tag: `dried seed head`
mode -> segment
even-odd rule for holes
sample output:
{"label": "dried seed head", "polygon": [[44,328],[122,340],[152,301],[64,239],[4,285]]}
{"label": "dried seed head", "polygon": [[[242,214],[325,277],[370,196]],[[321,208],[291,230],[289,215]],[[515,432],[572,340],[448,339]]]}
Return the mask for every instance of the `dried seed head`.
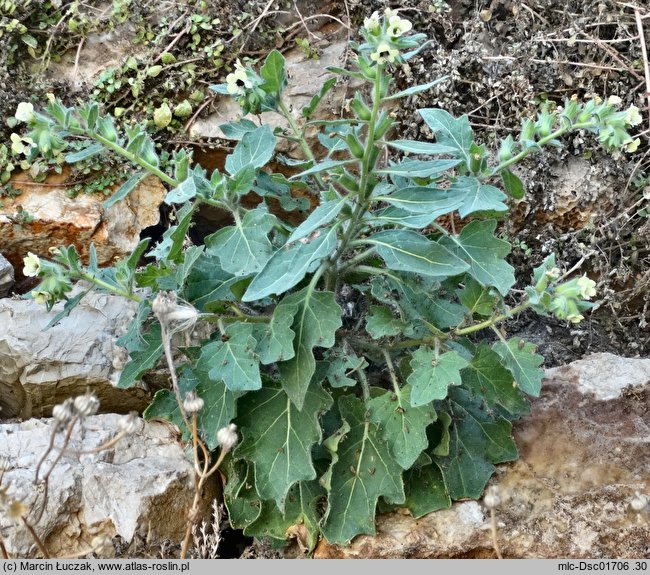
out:
{"label": "dried seed head", "polygon": [[138,416],[137,412],[132,412],[127,415],[121,417],[118,423],[120,430],[127,434],[132,434],[138,431],[140,426],[140,420]]}
{"label": "dried seed head", "polygon": [[637,491],[632,499],[631,498],[630,504],[631,508],[636,512],[640,512],[645,509],[648,504],[648,498],[644,495]]}
{"label": "dried seed head", "polygon": [[187,414],[191,414],[199,412],[204,406],[204,402],[203,399],[196,395],[195,391],[191,391],[186,393],[185,399],[183,403],[183,407]]}
{"label": "dried seed head", "polygon": [[96,414],[99,408],[100,403],[97,397],[89,392],[81,396],[77,396],[74,400],[74,407],[77,413],[82,416],[88,416]]}
{"label": "dried seed head", "polygon": [[233,422],[227,426],[220,429],[217,434],[217,441],[223,451],[229,451],[236,445],[238,441],[238,437],[236,431],[237,427]]}
{"label": "dried seed head", "polygon": [[172,333],[183,331],[193,328],[198,318],[198,311],[191,305],[185,302],[177,303],[177,296],[175,292],[171,291],[169,292],[159,292],[152,302],[152,309],[160,323]]}
{"label": "dried seed head", "polygon": [[492,485],[487,488],[484,498],[483,497],[485,506],[489,509],[494,509],[498,507],[501,503],[501,499],[499,489],[496,485]]}
{"label": "dried seed head", "polygon": [[58,404],[53,407],[52,412],[52,416],[59,422],[63,424],[67,423],[74,417],[75,413],[74,400],[71,398],[67,398],[62,404]]}
{"label": "dried seed head", "polygon": [[162,291],[157,294],[152,303],[152,311],[162,324],[167,315],[176,305],[176,296],[175,292],[168,292]]}

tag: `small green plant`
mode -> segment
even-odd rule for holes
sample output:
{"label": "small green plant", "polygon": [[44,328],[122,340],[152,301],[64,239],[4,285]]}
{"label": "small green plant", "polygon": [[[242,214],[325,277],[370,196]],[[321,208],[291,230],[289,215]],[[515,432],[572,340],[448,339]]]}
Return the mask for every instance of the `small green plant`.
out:
{"label": "small green plant", "polygon": [[[479,498],[497,463],[517,459],[511,422],[529,411],[528,397],[540,394],[542,360],[531,343],[502,335],[499,324],[528,308],[574,323],[581,322],[595,292],[595,282],[583,276],[566,279],[550,255],[534,273],[531,284],[517,301],[510,292],[515,282],[514,270],[506,261],[511,245],[495,235],[498,219],[507,216],[509,197],[522,198],[524,186],[510,168],[521,159],[577,129],[595,132],[606,149],[633,149],[637,144],[626,130],[640,121],[636,108],[618,112],[616,101],[568,99],[561,109],[542,109],[536,119],[525,119],[519,138],[507,137],[495,155],[476,140],[466,116],[455,118],[441,108],[418,111],[437,141],[394,140],[392,106],[402,98],[430,89],[437,81],[395,92],[391,71],[429,44],[396,11],[366,18],[352,69],[328,68],[332,75],[296,119],[282,97],[288,79],[283,56],[271,51],[258,72],[240,63],[214,91],[236,98],[245,114],[273,111],[283,115],[289,127],[274,130],[245,119],[221,126],[226,136],[238,141],[221,170],[208,174],[181,148],[163,169],[150,136],[138,125],[121,134],[93,102],[76,111],[52,100],[43,113],[24,108],[20,116],[30,125],[30,140],[53,150],[68,137],[85,138],[86,146],[65,157],[73,163],[108,149],[131,161],[138,169],[108,202],[122,200],[145,175],[154,174],[170,187],[165,202],[179,206],[176,223],[152,249],[145,239],[131,255],[113,268],[99,269],[91,246],[89,265],[83,265],[74,247],[55,249],[51,262],[29,255],[24,273],[43,279],[31,295],[51,308],[59,299],[67,302],[52,322],[69,313],[85,293],[68,298],[74,279],[140,302],[139,312],[128,333],[120,339],[132,358],[118,380],[121,387],[132,386],[166,354],[173,376],[173,389],[159,391],[145,415],[168,418],[193,439],[195,461],[204,461],[219,444],[217,431],[235,422],[242,435],[238,446],[224,459],[225,499],[231,524],[250,534],[284,541],[288,533],[300,533],[305,548],[313,549],[319,536],[344,544],[360,533],[374,533],[375,510],[406,506],[415,517],[449,506],[454,499]],[[315,116],[319,102],[334,85],[337,76],[350,76],[367,83],[369,98],[359,89],[350,101],[350,118],[322,121]],[[204,245],[186,245],[185,237],[200,203],[229,210],[235,223],[208,236]],[[215,328],[209,340],[180,349],[187,360],[176,369],[169,352],[171,332],[191,328],[196,321],[210,322]],[[320,205],[297,227],[270,211],[267,201],[280,200],[287,209],[296,206],[291,192],[299,189],[317,197]],[[289,178],[266,170],[279,137],[300,144],[304,160],[283,160],[299,173]],[[196,417],[188,418],[182,400],[190,392],[204,402]],[[304,134],[316,126],[325,158],[317,159]],[[152,300],[165,294],[169,312],[151,319]],[[252,190],[263,199],[256,208],[244,208],[240,199]],[[461,217],[462,227],[443,223],[451,213]],[[138,269],[143,253],[154,262]]]}

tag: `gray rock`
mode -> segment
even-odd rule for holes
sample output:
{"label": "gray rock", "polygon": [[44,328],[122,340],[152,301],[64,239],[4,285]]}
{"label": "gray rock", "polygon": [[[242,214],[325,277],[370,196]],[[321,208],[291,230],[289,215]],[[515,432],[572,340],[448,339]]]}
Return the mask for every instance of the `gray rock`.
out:
{"label": "gray rock", "polygon": [[148,403],[149,395],[143,388],[119,389],[114,386],[127,358],[125,350],[115,344],[115,340],[127,327],[138,305],[125,298],[90,292],[67,318],[48,330],[43,329],[57,312],[62,309],[62,304],[57,304],[52,312],[47,313],[44,307],[31,300],[0,300],[0,419],[18,416],[24,418],[49,416],[53,406],[72,396],[81,395],[90,387],[100,400],[102,412],[127,413],[132,410],[141,411]]}
{"label": "gray rock", "polygon": [[9,261],[0,253],[0,298],[6,297],[9,293],[14,283],[14,271],[13,267]]}
{"label": "gray rock", "polygon": [[[120,536],[128,543],[139,535],[152,546],[166,539],[176,543],[181,542],[185,529],[187,514],[194,496],[194,472],[173,427],[163,422],[140,422],[140,429],[135,434],[124,437],[113,447],[95,454],[83,454],[112,439],[118,432],[118,415],[109,414],[90,417],[84,420],[81,428],[76,427],[68,450],[53,468],[47,483],[47,498],[42,517],[38,521],[44,498],[44,490],[35,486],[36,467],[48,448],[54,420],[30,420],[20,424],[0,424],[0,459],[4,459],[6,468],[2,480],[2,487],[8,488],[7,496],[0,504],[0,534],[10,555],[21,558],[40,556],[33,539],[20,520],[12,520],[4,507],[9,501],[20,501],[26,510],[28,519],[52,556],[58,557],[87,552],[93,539]],[[58,452],[52,452],[41,466],[40,479],[48,472]],[[215,494],[211,487],[205,490],[204,508],[208,507]],[[63,433],[57,433],[55,444],[62,445]]]}
{"label": "gray rock", "polygon": [[[498,543],[505,558],[636,558],[647,557],[650,538],[650,510],[647,506],[638,512],[630,507],[636,493],[650,495],[650,382],[648,378],[649,360],[620,358],[609,354],[595,354],[570,365],[550,370],[540,398],[533,400],[531,415],[514,424],[514,434],[521,456],[518,461],[500,466],[492,482],[500,492],[501,504],[495,511],[498,528]],[[347,547],[334,546],[322,541],[315,555],[319,558],[413,558],[495,557],[490,532],[490,512],[482,502],[457,502],[450,508],[416,519],[405,513],[392,513],[378,516],[376,536],[359,536]]]}

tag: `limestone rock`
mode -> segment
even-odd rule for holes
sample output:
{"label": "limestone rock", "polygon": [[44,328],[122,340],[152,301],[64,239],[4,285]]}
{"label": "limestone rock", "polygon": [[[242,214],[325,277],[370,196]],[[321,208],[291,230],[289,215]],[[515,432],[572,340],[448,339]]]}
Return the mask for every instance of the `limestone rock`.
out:
{"label": "limestone rock", "polygon": [[[650,403],[649,360],[623,358],[601,353],[560,368],[550,369],[540,397],[532,402],[532,414],[515,424],[514,433],[521,457],[517,462],[501,466],[492,481],[499,490],[502,502],[496,513],[499,546],[505,558],[640,558],[650,556],[650,506],[638,513],[629,506],[636,492],[650,494]],[[349,547],[334,546],[322,541],[316,552],[317,558],[416,558],[495,557],[489,529],[490,513],[481,502],[457,502],[451,508],[416,519],[401,512],[378,516],[376,536],[358,536]]]}
{"label": "limestone rock", "polygon": [[22,270],[22,259],[30,251],[37,255],[48,257],[48,248],[74,244],[85,262],[91,241],[95,245],[99,265],[111,264],[115,258],[122,258],[133,250],[139,241],[141,230],[159,222],[159,207],[166,193],[165,188],[157,178],[149,177],[137,187],[123,200],[106,209],[101,206],[105,198],[95,195],[82,194],[70,199],[66,194],[65,176],[56,175],[49,178],[42,185],[27,181],[27,175],[19,174],[9,182],[22,193],[16,198],[5,198],[0,213],[0,231],[4,256],[14,265],[16,270]]}
{"label": "limestone rock", "polygon": [[14,271],[13,267],[9,261],[0,253],[0,298],[7,296],[9,292],[13,286],[14,282]]}
{"label": "limestone rock", "polygon": [[[53,557],[87,552],[94,537],[112,538],[118,535],[129,543],[137,534],[153,545],[167,539],[176,543],[181,542],[185,529],[187,514],[194,496],[194,473],[173,428],[163,422],[141,422],[139,431],[123,438],[112,448],[93,454],[82,454],[114,438],[118,432],[118,415],[111,414],[90,417],[72,432],[69,448],[54,467],[48,479],[46,504],[41,520],[37,521],[43,501],[44,490],[34,487],[36,466],[47,450],[53,426],[53,420],[30,420],[20,424],[0,424],[0,459],[4,458],[7,467],[2,480],[10,499],[20,501],[29,511],[27,517]],[[19,519],[14,522],[3,508],[0,514],[0,533],[10,554],[21,558],[39,556],[34,541]],[[41,466],[39,479],[46,475],[58,453],[52,451]],[[211,488],[205,490],[205,508],[209,505],[216,492]],[[56,435],[55,445],[61,445],[63,433]]]}
{"label": "limestone rock", "polygon": [[114,343],[118,335],[125,330],[136,311],[137,304],[124,298],[94,292],[87,295],[68,317],[61,320],[59,324],[47,330],[43,329],[63,306],[59,302],[50,314],[33,300],[5,299],[0,302],[0,419],[17,416],[25,418],[49,416],[53,406],[72,396],[81,395],[90,387],[100,400],[102,412],[127,413],[132,410],[140,411],[148,404],[148,394],[142,388],[120,389],[113,386],[127,358],[123,349]]}

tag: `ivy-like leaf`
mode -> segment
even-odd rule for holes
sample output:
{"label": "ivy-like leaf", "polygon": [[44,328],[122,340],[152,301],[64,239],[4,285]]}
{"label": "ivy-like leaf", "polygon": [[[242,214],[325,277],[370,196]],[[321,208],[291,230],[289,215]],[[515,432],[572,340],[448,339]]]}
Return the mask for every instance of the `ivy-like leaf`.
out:
{"label": "ivy-like leaf", "polygon": [[370,311],[366,319],[366,331],[370,334],[373,339],[379,339],[383,337],[395,336],[403,332],[407,325],[404,321],[394,315],[388,308],[381,306],[371,306]]}
{"label": "ivy-like leaf", "polygon": [[424,405],[434,400],[441,400],[447,397],[449,387],[462,384],[460,370],[468,366],[468,362],[455,351],[449,351],[442,354],[436,359],[434,351],[425,347],[420,347],[412,355],[410,364],[413,371],[407,380],[412,387],[410,399],[412,406]]}
{"label": "ivy-like leaf", "polygon": [[467,270],[468,265],[448,250],[439,244],[429,240],[421,234],[408,230],[385,230],[371,236],[363,241],[372,245],[376,246],[376,250],[390,269],[415,273],[442,278],[450,277],[461,273]]}
{"label": "ivy-like leaf", "polygon": [[490,289],[484,287],[470,276],[467,276],[464,281],[464,288],[457,290],[459,301],[469,310],[471,317],[475,314],[483,316],[488,316],[492,314],[496,304],[498,296],[490,293]]}
{"label": "ivy-like leaf", "polygon": [[295,333],[294,345],[295,355],[292,359],[278,363],[282,384],[286,392],[298,409],[302,408],[305,396],[316,366],[313,350],[315,346],[329,348],[334,345],[336,330],[342,326],[341,309],[335,300],[334,292],[315,292],[307,286],[298,292],[286,296],[276,308],[276,313],[281,314],[286,313],[294,317],[292,328]]}
{"label": "ivy-like leaf", "polygon": [[262,502],[256,491],[253,465],[242,460],[238,461],[230,459],[226,469],[226,474],[228,478],[224,491],[224,499],[228,512],[229,523],[235,529],[245,529],[261,515]]}
{"label": "ivy-like leaf", "polygon": [[446,111],[441,109],[430,108],[418,110],[421,116],[434,133],[438,143],[455,148],[456,152],[456,157],[461,158],[468,167],[471,161],[469,149],[473,141],[473,132],[466,114],[459,118],[455,118]]}
{"label": "ivy-like leaf", "polygon": [[184,294],[186,299],[201,311],[205,311],[207,305],[216,301],[231,301],[235,298],[230,288],[242,279],[221,269],[219,258],[203,253],[197,260],[187,277]]}
{"label": "ivy-like leaf", "polygon": [[393,459],[404,469],[409,469],[417,459],[428,443],[426,433],[427,426],[435,420],[437,415],[430,403],[419,407],[413,407],[411,403],[411,385],[406,385],[401,390],[388,391],[370,400],[367,404],[370,420],[379,425],[381,436],[386,442]]}
{"label": "ivy-like leaf", "polygon": [[450,452],[448,457],[433,457],[435,461],[441,469],[449,495],[455,500],[468,498],[475,499],[479,497],[495,468],[493,464],[514,460],[518,455],[516,446],[511,436],[512,423],[496,415],[491,416],[481,409],[482,399],[473,398],[467,390],[460,388],[452,388],[449,393],[448,408],[453,420],[453,425],[450,430]]}
{"label": "ivy-like leaf", "polygon": [[440,509],[449,508],[451,505],[451,500],[445,486],[443,477],[439,468],[435,465],[430,464],[422,467],[410,469],[404,473],[404,478],[406,497],[405,505],[411,512],[412,516],[416,519]]}
{"label": "ivy-like leaf", "polygon": [[295,333],[291,328],[294,318],[293,312],[297,312],[297,307],[279,305],[275,309],[271,321],[267,324],[261,324],[257,329],[255,336],[258,341],[258,345],[256,351],[259,355],[261,364],[268,365],[280,361],[285,361],[293,358],[295,354],[293,344]]}
{"label": "ivy-like leaf", "polygon": [[364,533],[375,534],[375,512],[379,497],[384,497],[389,503],[403,503],[405,498],[401,475],[402,469],[390,454],[388,446],[382,438],[376,424],[366,419],[366,408],[362,401],[353,396],[349,395],[339,398],[338,405],[341,416],[350,429],[338,445],[336,461],[332,463],[330,492],[328,498],[328,507],[323,526],[323,534],[330,543],[346,544],[356,535]]}
{"label": "ivy-like leaf", "polygon": [[234,175],[245,167],[250,165],[256,168],[263,167],[271,158],[273,154],[277,140],[268,124],[266,124],[261,127],[244,134],[232,153],[226,158],[225,167],[229,174]]}
{"label": "ivy-like leaf", "polygon": [[511,371],[518,386],[521,390],[529,395],[537,397],[541,390],[541,384],[544,374],[540,366],[543,362],[543,357],[535,353],[536,347],[532,344],[520,338],[516,337],[509,340],[506,344],[502,342],[497,342],[491,347],[503,360],[507,368]]}
{"label": "ivy-like leaf", "polygon": [[458,236],[448,236],[441,239],[440,243],[445,246],[469,264],[469,273],[484,286],[494,286],[502,295],[506,295],[515,282],[514,268],[504,260],[510,249],[510,244],[493,236],[497,221],[491,220],[480,221],[476,220],[466,225]]}
{"label": "ivy-like leaf", "polygon": [[305,395],[302,409],[298,410],[289,397],[278,383],[267,383],[259,392],[247,394],[239,400],[238,421],[244,438],[234,454],[238,458],[244,458],[254,463],[257,493],[264,499],[275,500],[279,509],[283,510],[285,496],[292,485],[298,481],[316,479],[316,473],[312,462],[311,449],[321,438],[321,429],[318,419],[318,414],[328,410],[332,404],[332,398],[318,385],[311,386]]}
{"label": "ivy-like leaf", "polygon": [[364,357],[360,357],[353,353],[339,348],[335,348],[325,353],[327,368],[326,373],[326,377],[329,383],[333,388],[352,387],[356,385],[357,381],[348,376],[347,373],[365,369],[368,365]]}
{"label": "ivy-like leaf", "polygon": [[459,215],[463,218],[472,213],[479,211],[505,211],[509,208],[503,203],[507,196],[500,190],[493,186],[482,183],[478,178],[465,176],[460,176],[454,181],[449,191],[453,195],[463,203],[459,208]]}
{"label": "ivy-like leaf", "polygon": [[478,396],[482,397],[489,408],[498,404],[514,416],[518,416],[527,413],[529,407],[527,402],[519,389],[514,385],[513,376],[503,365],[502,360],[499,355],[485,344],[481,344],[478,348],[474,357],[470,363],[468,368],[463,371],[462,376],[464,385]]}
{"label": "ivy-like leaf", "polygon": [[252,335],[253,325],[245,323],[235,323],[228,326],[225,331],[225,335],[219,340],[211,342],[202,348],[200,361],[209,367],[209,377],[215,381],[222,380],[230,390],[236,391],[256,390],[262,388],[258,359],[255,353],[257,342]]}
{"label": "ivy-like leaf", "polygon": [[288,244],[277,250],[253,280],[242,298],[245,303],[261,299],[272,294],[281,294],[288,290],[301,281],[309,269],[312,263],[329,255],[335,249],[337,242],[336,225],[328,229],[318,232],[318,236],[310,240]]}
{"label": "ivy-like leaf", "polygon": [[137,381],[141,379],[144,373],[154,367],[162,355],[163,349],[160,324],[156,322],[152,325],[150,330],[139,339],[135,339],[131,340],[131,347],[128,348],[130,360],[123,370],[117,383],[117,387],[122,388],[126,388],[130,387]]}
{"label": "ivy-like leaf", "polygon": [[250,275],[262,269],[271,256],[273,249],[267,236],[277,219],[263,208],[257,208],[246,213],[242,221],[237,221],[236,225],[226,227],[206,237],[205,241],[208,254],[218,257],[223,270],[236,276]]}

